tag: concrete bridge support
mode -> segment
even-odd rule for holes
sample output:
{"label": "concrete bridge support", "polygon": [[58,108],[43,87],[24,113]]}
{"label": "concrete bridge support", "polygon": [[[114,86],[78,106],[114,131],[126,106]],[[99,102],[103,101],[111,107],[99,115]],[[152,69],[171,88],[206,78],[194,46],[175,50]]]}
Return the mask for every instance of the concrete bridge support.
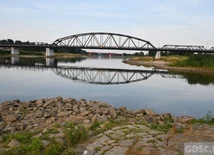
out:
{"label": "concrete bridge support", "polygon": [[157,51],[155,57],[155,59],[160,59],[161,57],[161,52],[159,51]]}
{"label": "concrete bridge support", "polygon": [[14,47],[11,47],[11,55],[16,55],[14,54],[19,55],[19,49]]}
{"label": "concrete bridge support", "polygon": [[46,48],[46,56],[54,56],[54,49],[48,48]]}

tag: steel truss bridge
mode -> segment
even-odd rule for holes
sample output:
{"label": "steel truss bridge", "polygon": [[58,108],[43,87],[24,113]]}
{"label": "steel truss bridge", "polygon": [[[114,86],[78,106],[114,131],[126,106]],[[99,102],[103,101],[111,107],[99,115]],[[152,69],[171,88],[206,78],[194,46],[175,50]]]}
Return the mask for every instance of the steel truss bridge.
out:
{"label": "steel truss bridge", "polygon": [[151,51],[161,51],[188,52],[209,53],[214,53],[214,47],[207,49],[203,46],[180,45],[165,45],[161,48],[157,48],[152,44],[149,41],[135,37],[127,35],[114,33],[98,32],[93,32],[89,33],[84,33],[72,35],[57,39],[51,44],[42,43],[42,42],[33,43],[29,45],[9,44],[0,44],[0,48],[9,47],[17,47],[17,48],[21,47],[25,48],[26,47],[35,47],[54,48],[58,48],[71,47],[86,49],[101,49],[116,50],[120,50]]}
{"label": "steel truss bridge", "polygon": [[173,74],[166,71],[156,69],[150,70],[137,70],[121,69],[103,68],[99,68],[79,67],[56,67],[36,66],[25,66],[4,64],[0,64],[0,69],[3,68],[13,68],[32,71],[36,71],[41,70],[43,71],[51,69],[55,74],[64,78],[85,83],[103,85],[127,84],[130,83],[137,82],[149,79],[152,75],[157,74],[161,75],[164,78],[183,78],[183,76],[178,74]]}
{"label": "steel truss bridge", "polygon": [[70,47],[77,47],[89,49],[106,49],[119,50],[147,50],[156,49],[150,42],[142,39],[126,35],[121,34],[111,33],[97,32],[99,33],[85,33],[74,35],[69,36],[58,39],[57,40],[53,42],[53,45],[63,46]]}

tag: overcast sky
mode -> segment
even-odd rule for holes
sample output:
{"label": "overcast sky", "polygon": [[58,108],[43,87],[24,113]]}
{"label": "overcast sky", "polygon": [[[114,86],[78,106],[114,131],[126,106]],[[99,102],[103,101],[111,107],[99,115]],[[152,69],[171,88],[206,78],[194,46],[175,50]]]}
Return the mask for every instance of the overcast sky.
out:
{"label": "overcast sky", "polygon": [[13,39],[13,40],[46,42],[51,43],[58,38],[75,34],[89,32],[112,32],[130,35],[144,39],[149,41],[157,47],[162,46],[165,44],[179,44],[202,45],[209,48],[214,46],[214,0],[0,0],[0,40],[5,39]]}

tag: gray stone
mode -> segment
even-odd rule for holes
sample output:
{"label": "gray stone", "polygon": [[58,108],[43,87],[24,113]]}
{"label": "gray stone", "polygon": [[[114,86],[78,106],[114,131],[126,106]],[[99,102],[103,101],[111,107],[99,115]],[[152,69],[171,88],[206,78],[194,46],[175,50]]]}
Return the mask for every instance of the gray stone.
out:
{"label": "gray stone", "polygon": [[127,150],[128,150],[128,147],[114,146],[114,147],[105,153],[105,155],[125,155]]}
{"label": "gray stone", "polygon": [[122,132],[118,130],[116,131],[114,131],[116,132],[112,134],[109,136],[113,139],[119,139],[124,136],[126,135]]}
{"label": "gray stone", "polygon": [[150,116],[153,115],[155,115],[155,112],[153,110],[149,109],[145,109],[145,113]]}
{"label": "gray stone", "polygon": [[100,149],[102,152],[104,152],[110,149],[112,147],[109,145],[107,145],[103,147]]}
{"label": "gray stone", "polygon": [[109,114],[112,118],[116,118],[117,116],[117,114],[114,108],[113,107],[109,109]]}
{"label": "gray stone", "polygon": [[145,114],[145,110],[143,109],[139,110],[138,110],[133,113],[138,114],[143,114],[144,115]]}
{"label": "gray stone", "polygon": [[8,145],[10,148],[17,147],[21,145],[21,143],[15,139],[14,139],[11,141],[10,142]]}
{"label": "gray stone", "polygon": [[43,104],[44,109],[45,108],[50,107],[54,107],[56,105],[56,101],[53,99],[50,100]]}
{"label": "gray stone", "polygon": [[94,142],[86,146],[86,149],[89,150],[94,150],[98,147],[102,147],[103,145],[102,144],[107,141],[111,139],[110,138],[106,136],[103,136],[99,138],[94,141],[92,141]]}
{"label": "gray stone", "polygon": [[40,133],[34,136],[32,137],[35,138],[41,138],[42,137],[42,133]]}
{"label": "gray stone", "polygon": [[86,116],[90,114],[89,111],[83,111],[82,113],[81,111],[81,116],[85,117]]}
{"label": "gray stone", "polygon": [[46,140],[42,140],[41,143],[42,141],[42,146],[44,149],[48,147],[50,144],[50,142]]}
{"label": "gray stone", "polygon": [[43,116],[46,118],[51,117],[51,114],[49,112],[45,112]]}
{"label": "gray stone", "polygon": [[108,119],[106,115],[102,115],[102,116],[96,114],[96,115],[93,116],[92,120],[97,120],[99,122],[106,122]]}
{"label": "gray stone", "polygon": [[135,136],[137,135],[130,133],[132,134],[128,134],[126,137],[130,139],[131,138],[137,137]]}
{"label": "gray stone", "polygon": [[45,99],[39,99],[41,100],[36,100],[36,104],[38,108],[39,107],[43,106],[44,100]]}
{"label": "gray stone", "polygon": [[83,120],[84,125],[85,124],[89,124],[90,122],[90,120]]}
{"label": "gray stone", "polygon": [[84,155],[94,155],[96,152],[93,150],[86,150],[81,154]]}
{"label": "gray stone", "polygon": [[60,96],[58,96],[56,98],[58,101],[62,101],[64,99]]}
{"label": "gray stone", "polygon": [[177,122],[180,123],[191,123],[194,119],[195,118],[191,117],[184,116],[182,117],[177,118]]}
{"label": "gray stone", "polygon": [[14,133],[16,131],[16,127],[12,125],[9,125],[2,130],[5,132],[9,132]]}
{"label": "gray stone", "polygon": [[132,145],[133,144],[133,140],[129,140],[131,139],[127,140],[129,139],[125,140],[120,140],[119,142],[120,146],[123,146],[128,147]]}
{"label": "gray stone", "polygon": [[62,138],[66,135],[63,133],[58,133],[54,136],[57,138]]}
{"label": "gray stone", "polygon": [[43,110],[37,110],[35,114],[36,119],[37,118],[41,118],[43,116],[44,112]]}
{"label": "gray stone", "polygon": [[22,104],[21,104],[24,108],[28,108],[31,107],[31,103],[29,102],[22,102]]}
{"label": "gray stone", "polygon": [[17,114],[12,114],[10,115],[4,116],[3,119],[5,122],[12,122],[16,121],[19,117],[19,115]]}
{"label": "gray stone", "polygon": [[112,130],[108,130],[103,133],[107,135],[114,133],[115,131]]}

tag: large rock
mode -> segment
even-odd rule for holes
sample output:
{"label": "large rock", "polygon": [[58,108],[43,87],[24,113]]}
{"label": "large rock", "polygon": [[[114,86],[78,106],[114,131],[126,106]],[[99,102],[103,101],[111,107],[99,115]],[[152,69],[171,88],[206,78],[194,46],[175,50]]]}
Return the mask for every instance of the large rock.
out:
{"label": "large rock", "polygon": [[145,109],[145,113],[150,116],[151,115],[155,115],[155,112],[153,110],[149,109]]}
{"label": "large rock", "polygon": [[112,106],[109,110],[108,114],[109,112],[109,114],[112,118],[116,118],[117,116],[117,114],[114,108]]}
{"label": "large rock", "polygon": [[19,115],[17,114],[10,114],[12,115],[4,116],[3,119],[5,122],[12,122],[16,121],[19,117]]}
{"label": "large rock", "polygon": [[37,110],[35,114],[36,119],[37,118],[41,118],[43,116],[44,112],[43,110]]}
{"label": "large rock", "polygon": [[53,99],[50,100],[43,104],[44,109],[45,108],[50,107],[54,107],[56,105],[56,101]]}
{"label": "large rock", "polygon": [[182,124],[190,123],[195,120],[194,119],[193,117],[185,116],[180,116],[182,117],[178,117],[177,120],[178,123],[184,123]]}
{"label": "large rock", "polygon": [[31,107],[31,103],[29,102],[23,102],[21,103],[22,107],[27,108]]}

